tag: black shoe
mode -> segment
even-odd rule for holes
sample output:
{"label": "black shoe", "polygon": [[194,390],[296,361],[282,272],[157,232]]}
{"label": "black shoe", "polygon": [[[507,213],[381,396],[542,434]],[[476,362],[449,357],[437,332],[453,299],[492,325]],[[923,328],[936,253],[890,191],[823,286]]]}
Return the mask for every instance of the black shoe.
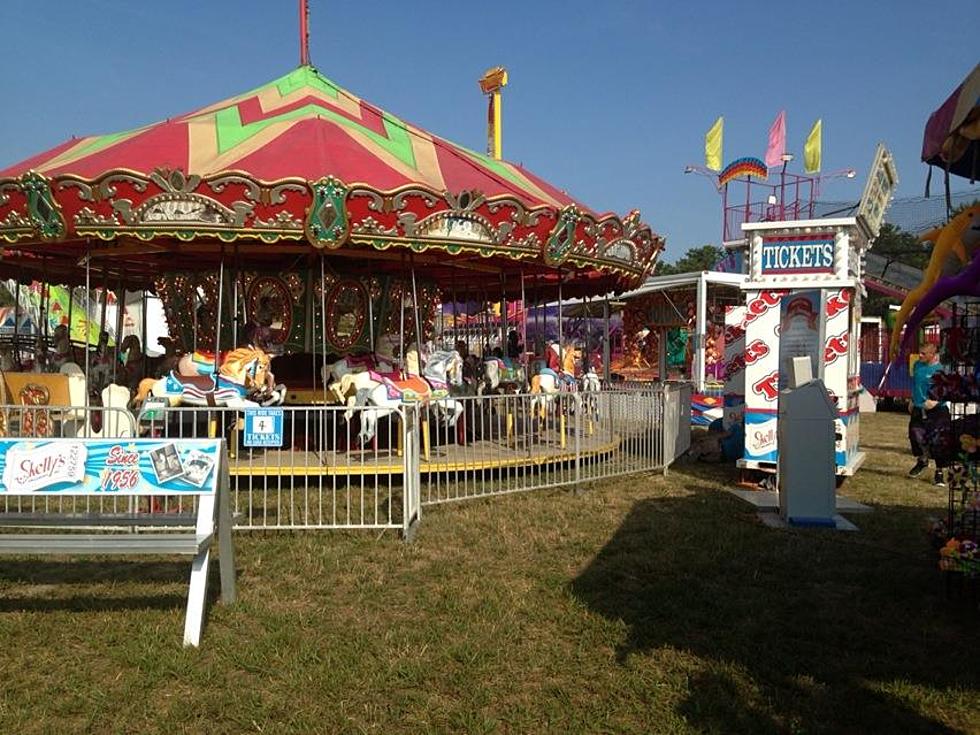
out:
{"label": "black shoe", "polygon": [[909,470],[908,475],[910,477],[916,477],[920,475],[928,466],[928,462],[921,459],[918,459],[914,467]]}
{"label": "black shoe", "polygon": [[937,487],[946,487],[942,470],[936,470],[934,477],[933,485]]}

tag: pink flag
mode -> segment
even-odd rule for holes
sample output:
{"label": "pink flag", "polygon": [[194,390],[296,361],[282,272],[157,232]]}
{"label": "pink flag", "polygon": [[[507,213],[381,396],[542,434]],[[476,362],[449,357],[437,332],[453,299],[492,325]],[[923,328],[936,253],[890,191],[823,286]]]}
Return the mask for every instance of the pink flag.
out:
{"label": "pink flag", "polygon": [[782,157],[785,153],[786,130],[785,129],[785,109],[778,114],[769,131],[768,140],[768,145],[765,157],[765,162],[768,167],[773,167],[780,166],[783,162]]}

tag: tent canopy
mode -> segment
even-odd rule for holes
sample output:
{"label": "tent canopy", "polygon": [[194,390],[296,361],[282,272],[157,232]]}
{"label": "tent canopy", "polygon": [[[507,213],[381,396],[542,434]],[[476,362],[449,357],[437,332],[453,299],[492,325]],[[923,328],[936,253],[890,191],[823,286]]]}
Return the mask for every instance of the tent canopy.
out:
{"label": "tent canopy", "polygon": [[980,177],[980,63],[946,100],[929,118],[925,128],[921,158],[925,163],[949,170],[951,174],[975,180]]}

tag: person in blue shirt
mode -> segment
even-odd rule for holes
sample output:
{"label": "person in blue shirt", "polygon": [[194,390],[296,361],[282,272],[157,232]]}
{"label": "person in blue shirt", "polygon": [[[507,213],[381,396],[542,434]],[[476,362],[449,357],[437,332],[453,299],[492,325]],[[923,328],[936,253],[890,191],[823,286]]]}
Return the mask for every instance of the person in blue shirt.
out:
{"label": "person in blue shirt", "polygon": [[[912,368],[912,397],[910,405],[911,415],[908,430],[909,441],[916,463],[908,473],[912,478],[919,475],[929,466],[931,440],[949,424],[950,416],[946,405],[928,397],[933,375],[943,369],[939,360],[937,346],[931,343],[926,343],[921,346],[918,360]],[[944,486],[943,470],[937,459],[937,468],[934,475],[934,485]]]}

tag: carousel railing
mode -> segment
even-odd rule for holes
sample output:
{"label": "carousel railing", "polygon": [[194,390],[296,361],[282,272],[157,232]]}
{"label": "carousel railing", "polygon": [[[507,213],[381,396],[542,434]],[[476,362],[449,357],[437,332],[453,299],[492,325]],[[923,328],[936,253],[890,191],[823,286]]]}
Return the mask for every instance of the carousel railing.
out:
{"label": "carousel railing", "polygon": [[[249,446],[245,423],[247,411],[228,407],[201,408],[179,407],[140,416],[140,433],[153,437],[184,438],[224,437],[228,445],[231,488],[237,528],[249,529],[400,529],[407,534],[418,517],[417,486],[418,408],[409,404],[396,409],[379,409],[367,406],[350,408],[351,419],[346,420],[344,406],[282,406],[281,446]],[[374,435],[362,442],[358,435],[370,421]]]}
{"label": "carousel railing", "polygon": [[[5,409],[7,436],[36,436],[37,419],[45,412],[51,417],[45,436],[138,436],[162,438],[223,438],[227,442],[235,527],[246,529],[396,529],[409,536],[419,521],[421,506],[549,488],[581,488],[599,480],[636,473],[663,472],[689,444],[690,385],[649,383],[636,387],[613,387],[595,392],[469,396],[384,409],[362,406],[348,409],[342,406],[282,406],[281,447],[247,447],[246,409],[223,407],[155,409],[135,416],[121,409],[9,406]],[[172,513],[185,510],[163,498],[144,500],[143,505],[123,511]]]}

